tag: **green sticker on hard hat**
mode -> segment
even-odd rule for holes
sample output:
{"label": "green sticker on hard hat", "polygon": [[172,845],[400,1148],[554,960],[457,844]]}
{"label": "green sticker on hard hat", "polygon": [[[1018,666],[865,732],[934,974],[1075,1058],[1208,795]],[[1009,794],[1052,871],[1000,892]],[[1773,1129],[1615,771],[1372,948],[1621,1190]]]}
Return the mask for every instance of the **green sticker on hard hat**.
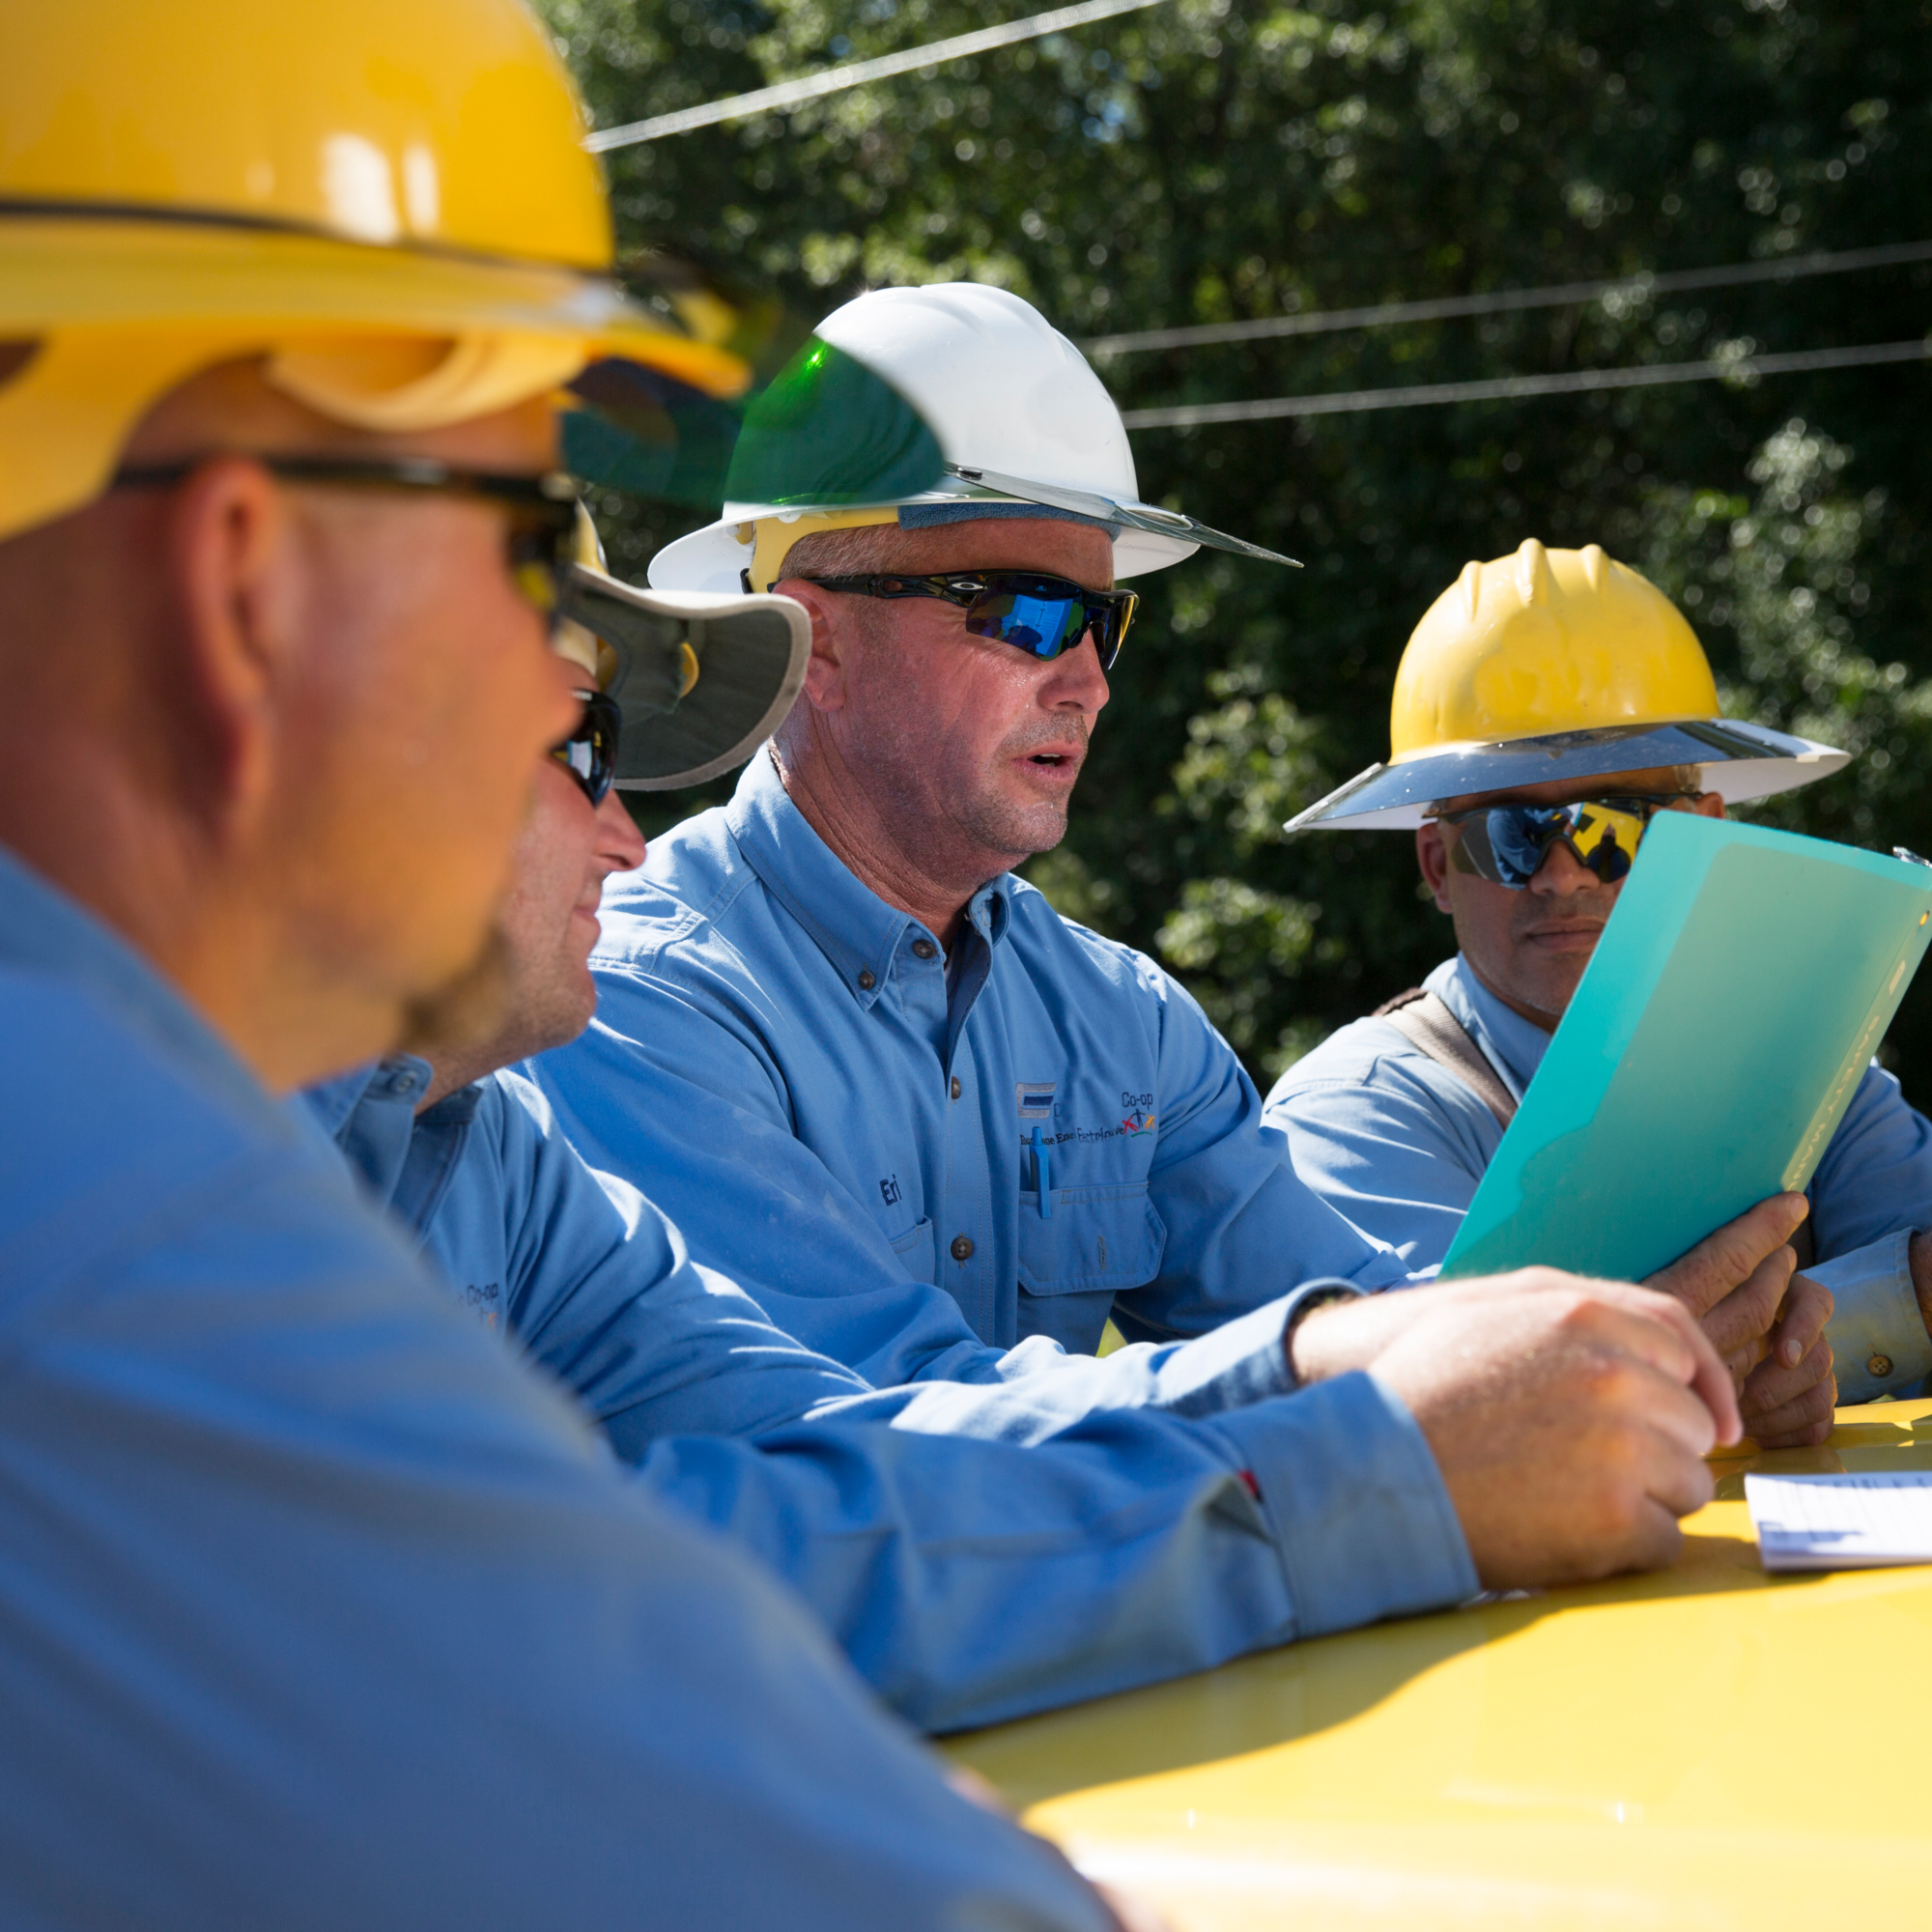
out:
{"label": "green sticker on hard hat", "polygon": [[721,495],[726,502],[826,505],[890,502],[929,491],[946,473],[946,458],[928,424],[895,388],[852,356],[815,337],[749,406]]}

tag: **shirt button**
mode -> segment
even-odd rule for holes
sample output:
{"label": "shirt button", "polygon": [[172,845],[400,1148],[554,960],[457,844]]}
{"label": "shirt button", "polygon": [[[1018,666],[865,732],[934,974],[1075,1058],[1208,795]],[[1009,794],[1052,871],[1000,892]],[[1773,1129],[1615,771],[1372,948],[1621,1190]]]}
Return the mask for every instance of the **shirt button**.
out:
{"label": "shirt button", "polygon": [[937,949],[931,941],[922,938],[913,942],[912,951],[917,957],[923,960],[929,960],[936,956]]}
{"label": "shirt button", "polygon": [[858,976],[858,984],[861,990],[870,991],[875,983],[874,975],[867,969],[862,969]]}
{"label": "shirt button", "polygon": [[1876,1378],[1882,1378],[1890,1375],[1893,1370],[1893,1362],[1889,1357],[1881,1353],[1875,1353],[1868,1360],[1866,1366],[1869,1374]]}
{"label": "shirt button", "polygon": [[970,1237],[962,1234],[953,1238],[950,1246],[951,1254],[955,1261],[963,1263],[970,1259],[974,1252],[974,1243]]}
{"label": "shirt button", "polygon": [[962,1094],[962,1086],[958,1076],[952,1076],[950,1083],[950,1091],[951,1098],[956,1101]]}

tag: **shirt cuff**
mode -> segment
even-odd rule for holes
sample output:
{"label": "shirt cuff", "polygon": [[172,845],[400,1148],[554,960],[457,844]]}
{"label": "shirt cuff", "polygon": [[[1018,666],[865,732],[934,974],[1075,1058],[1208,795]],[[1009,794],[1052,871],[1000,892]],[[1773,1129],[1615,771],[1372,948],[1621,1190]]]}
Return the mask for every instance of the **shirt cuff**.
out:
{"label": "shirt cuff", "polygon": [[1356,1372],[1314,1384],[1290,1398],[1219,1417],[1208,1425],[1235,1444],[1268,1520],[1290,1587],[1296,1637],[1311,1637],[1399,1615],[1442,1607],[1472,1598],[1482,1587],[1452,1503],[1427,1440],[1400,1399],[1370,1374]]}
{"label": "shirt cuff", "polygon": [[1804,1272],[1832,1292],[1835,1306],[1829,1329],[1841,1405],[1903,1396],[1932,1371],[1932,1348],[1915,1293],[1909,1262],[1910,1231],[1900,1231]]}
{"label": "shirt cuff", "polygon": [[1354,1282],[1338,1277],[1321,1277],[1303,1284],[1289,1293],[1185,1344],[1162,1345],[1153,1372],[1154,1389],[1151,1405],[1179,1415],[1198,1418],[1215,1416],[1295,1391],[1298,1385],[1290,1366],[1285,1341],[1288,1324],[1301,1305],[1314,1294],[1342,1291],[1352,1296],[1362,1292]]}

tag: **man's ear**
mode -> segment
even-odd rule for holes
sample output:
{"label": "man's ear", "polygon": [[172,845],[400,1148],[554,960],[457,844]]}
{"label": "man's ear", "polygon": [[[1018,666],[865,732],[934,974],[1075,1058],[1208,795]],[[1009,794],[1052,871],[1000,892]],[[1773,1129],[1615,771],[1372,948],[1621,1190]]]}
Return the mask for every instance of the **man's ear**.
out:
{"label": "man's ear", "polygon": [[811,650],[805,676],[804,696],[816,711],[830,713],[843,708],[847,700],[847,658],[850,646],[849,616],[840,600],[808,579],[788,577],[772,585],[774,592],[793,598],[807,609],[811,621]]}
{"label": "man's ear", "polygon": [[1725,806],[1721,795],[1715,791],[1706,791],[1697,795],[1691,803],[1691,810],[1710,818],[1721,819],[1725,817]]}
{"label": "man's ear", "polygon": [[293,548],[286,504],[272,479],[257,463],[238,457],[215,460],[197,470],[175,494],[165,527],[164,568],[176,611],[178,644],[173,672],[181,681],[169,706],[186,717],[197,750],[197,769],[190,782],[216,823],[259,814],[272,787],[280,728],[279,706],[291,700],[294,684],[290,662]]}
{"label": "man's ear", "polygon": [[1437,908],[1445,914],[1454,914],[1447,888],[1448,857],[1447,847],[1439,822],[1430,819],[1416,830],[1416,854],[1421,873]]}

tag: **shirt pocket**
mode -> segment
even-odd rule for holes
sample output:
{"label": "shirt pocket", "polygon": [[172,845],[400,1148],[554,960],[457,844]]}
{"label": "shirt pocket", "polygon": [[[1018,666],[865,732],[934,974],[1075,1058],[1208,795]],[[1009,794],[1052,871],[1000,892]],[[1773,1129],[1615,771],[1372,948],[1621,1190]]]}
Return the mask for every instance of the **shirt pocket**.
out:
{"label": "shirt pocket", "polygon": [[936,1252],[932,1221],[928,1218],[923,1220],[899,1236],[891,1238],[890,1246],[910,1279],[930,1283],[935,1279]]}
{"label": "shirt pocket", "polygon": [[1049,1190],[1050,1214],[1041,1216],[1037,1192],[1023,1192],[1019,1197],[1018,1275],[1020,1286],[1029,1294],[1045,1296],[1107,1291],[1110,1294],[1146,1284],[1159,1273],[1167,1230],[1149,1198],[1146,1181],[1102,1186]]}

